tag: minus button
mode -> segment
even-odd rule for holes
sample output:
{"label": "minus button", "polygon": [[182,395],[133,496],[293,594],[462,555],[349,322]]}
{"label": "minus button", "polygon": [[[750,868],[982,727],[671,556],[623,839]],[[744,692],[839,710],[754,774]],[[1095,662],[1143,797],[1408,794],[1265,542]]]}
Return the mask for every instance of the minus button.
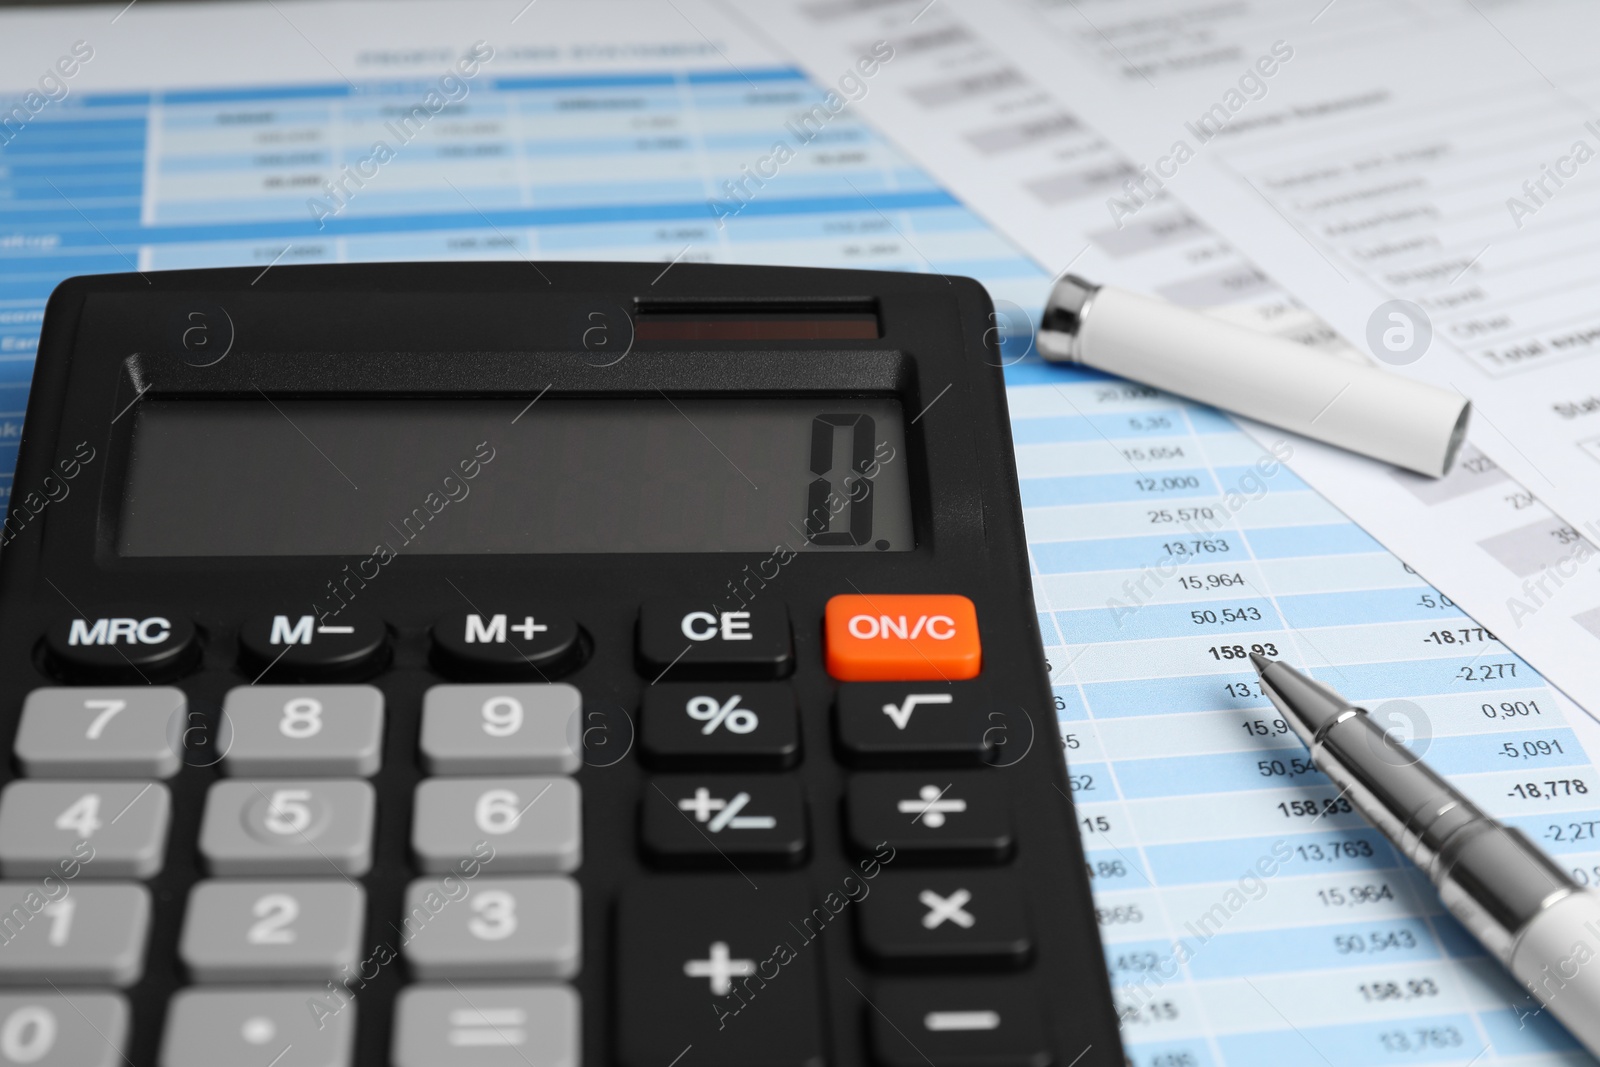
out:
{"label": "minus button", "polygon": [[926,1013],[923,1020],[925,1029],[931,1032],[960,1031],[984,1031],[997,1029],[1001,1021],[999,1013],[991,1010],[980,1010],[976,1011],[947,1011]]}

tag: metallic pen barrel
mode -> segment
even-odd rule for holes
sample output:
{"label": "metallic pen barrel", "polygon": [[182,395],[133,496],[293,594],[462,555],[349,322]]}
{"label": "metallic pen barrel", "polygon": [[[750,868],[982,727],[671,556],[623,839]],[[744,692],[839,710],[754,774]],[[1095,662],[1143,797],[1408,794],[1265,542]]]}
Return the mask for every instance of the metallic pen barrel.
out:
{"label": "metallic pen barrel", "polygon": [[1508,963],[1516,934],[1545,907],[1580,887],[1520,833],[1490,818],[1372,719],[1366,709],[1353,707],[1338,694],[1286,664],[1253,656],[1266,694],[1310,751],[1314,764],[1336,784],[1358,810],[1431,879],[1450,911],[1497,957]]}
{"label": "metallic pen barrel", "polygon": [[1449,911],[1591,1050],[1600,1056],[1600,897],[1581,888],[1525,836],[1486,815],[1371,718],[1366,709],[1353,706],[1333,690],[1285,664],[1251,654],[1265,693],[1309,750],[1314,763],[1374,826],[1429,877]]}

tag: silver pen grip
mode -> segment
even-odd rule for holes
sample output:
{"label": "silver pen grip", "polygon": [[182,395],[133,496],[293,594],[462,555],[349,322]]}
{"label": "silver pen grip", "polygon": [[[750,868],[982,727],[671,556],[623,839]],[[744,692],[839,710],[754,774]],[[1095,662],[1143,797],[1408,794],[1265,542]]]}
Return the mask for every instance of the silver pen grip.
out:
{"label": "silver pen grip", "polygon": [[1569,876],[1518,831],[1494,821],[1373,721],[1364,709],[1353,708],[1319,731],[1311,747],[1313,762],[1339,786],[1357,807],[1397,848],[1421,868],[1438,889],[1446,906],[1493,954],[1509,965],[1516,936],[1548,906],[1579,889]]}

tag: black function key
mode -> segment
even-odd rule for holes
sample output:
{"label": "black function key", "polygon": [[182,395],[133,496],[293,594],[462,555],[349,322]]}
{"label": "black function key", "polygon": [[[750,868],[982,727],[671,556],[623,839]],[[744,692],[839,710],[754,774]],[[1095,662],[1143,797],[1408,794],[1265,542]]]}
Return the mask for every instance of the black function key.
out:
{"label": "black function key", "polygon": [[1005,968],[1025,965],[1033,949],[1022,897],[1015,878],[1008,872],[969,870],[965,871],[886,872],[868,897],[860,902],[857,930],[863,954],[877,966],[895,969],[919,969],[929,966]]}
{"label": "black function key", "polygon": [[360,677],[383,665],[389,649],[385,624],[378,618],[345,610],[319,619],[316,615],[298,612],[263,614],[248,618],[240,628],[240,645],[246,671],[266,673],[266,680],[298,681]]}
{"label": "black function key", "polygon": [[523,606],[502,611],[454,613],[437,621],[432,628],[434,664],[454,676],[465,679],[510,679],[523,678],[548,679],[574,669],[582,659],[582,646],[579,629],[574,619],[537,607]]}
{"label": "black function key", "polygon": [[798,719],[794,693],[788,684],[751,682],[728,684],[696,683],[663,683],[646,688],[641,711],[640,743],[645,756],[655,765],[667,768],[722,769],[781,769],[795,765],[800,755]]}
{"label": "black function key", "polygon": [[44,643],[53,666],[65,676],[76,681],[150,681],[174,677],[190,667],[197,658],[196,628],[179,613],[153,608],[109,610],[58,620],[47,629]]}
{"label": "black function key", "polygon": [[819,945],[813,943],[835,916],[811,900],[802,879],[789,876],[762,878],[758,894],[743,878],[728,874],[636,880],[621,892],[617,914],[617,989],[619,998],[616,1054],[620,1067],[749,1067],[821,1067],[823,1029],[817,993]]}
{"label": "black function key", "polygon": [[947,683],[850,683],[839,687],[835,710],[838,743],[845,758],[853,765],[867,767],[910,766],[974,766],[992,762],[1004,732],[995,729],[981,684],[964,682]]}
{"label": "black function key", "polygon": [[778,602],[753,603],[733,610],[702,601],[659,599],[646,602],[641,609],[637,636],[640,671],[652,678],[783,678],[791,673],[794,665],[793,644],[786,606]]}
{"label": "black function key", "polygon": [[1006,799],[994,769],[937,772],[860,774],[851,779],[847,794],[847,826],[852,845],[865,854],[886,843],[905,859],[921,862],[1002,862],[1013,849],[1013,837]]}
{"label": "black function key", "polygon": [[1055,1060],[1044,1034],[1035,987],[1023,978],[961,980],[903,980],[877,984],[868,1014],[872,1055],[879,1067],[924,1067],[931,1062],[944,1067],[1047,1067]]}
{"label": "black function key", "polygon": [[684,775],[655,777],[646,783],[641,800],[640,823],[642,849],[657,865],[681,867],[726,867],[730,860],[742,865],[791,866],[803,861],[807,852],[806,811],[798,780],[785,776],[760,776]]}

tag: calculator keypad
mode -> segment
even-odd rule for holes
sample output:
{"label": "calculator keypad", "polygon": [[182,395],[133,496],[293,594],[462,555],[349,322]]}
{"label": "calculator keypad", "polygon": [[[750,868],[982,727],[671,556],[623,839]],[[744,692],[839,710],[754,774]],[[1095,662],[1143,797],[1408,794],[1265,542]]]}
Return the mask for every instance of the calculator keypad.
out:
{"label": "calculator keypad", "polygon": [[581,959],[580,893],[576,883],[565,877],[478,878],[466,892],[433,879],[418,879],[409,886],[401,925],[404,932],[404,952],[414,974],[424,980],[547,978],[572,978],[578,971]]}
{"label": "calculator keypad", "polygon": [[581,861],[581,819],[579,787],[571,779],[551,777],[489,777],[481,778],[437,778],[424,781],[416,790],[412,828],[412,846],[419,866],[425,872],[443,874],[459,868],[464,863],[492,859],[495,872],[567,873],[576,869]]}
{"label": "calculator keypad", "polygon": [[431,687],[424,695],[421,752],[428,772],[441,775],[480,774],[568,774],[580,766],[582,698],[576,688],[563,684],[532,685],[442,685]]}
{"label": "calculator keypad", "polygon": [[377,688],[366,685],[334,686],[239,686],[228,691],[224,703],[224,772],[236,776],[335,776],[366,777],[379,771],[384,723],[383,695]]}
{"label": "calculator keypad", "polygon": [[124,986],[135,984],[143,971],[145,946],[150,923],[151,901],[147,888],[132,883],[66,884],[58,880],[44,881],[0,882],[0,916],[6,917],[6,932],[11,935],[0,951],[0,985],[38,984]]}
{"label": "calculator keypad", "polygon": [[371,785],[361,780],[316,779],[218,780],[208,792],[200,836],[200,850],[213,874],[227,876],[363,875],[370,867],[376,796]]}
{"label": "calculator keypad", "polygon": [[450,985],[416,985],[402,992],[396,1006],[396,1032],[391,1055],[394,1067],[516,1067],[580,1067],[580,1017],[578,996],[570,988],[558,985]]}
{"label": "calculator keypad", "polygon": [[25,1065],[32,1067],[111,1067],[125,1063],[122,1053],[129,1027],[129,1007],[123,995],[99,992],[50,990],[42,992],[0,994],[0,1066]]}
{"label": "calculator keypad", "polygon": [[170,819],[171,799],[167,787],[159,782],[118,781],[91,782],[15,780],[0,793],[0,876],[11,878],[37,877],[60,872],[63,857],[92,857],[79,866],[78,875],[93,878],[149,878],[159,871],[162,864]]}
{"label": "calculator keypad", "polygon": [[120,688],[42,688],[33,690],[25,700],[14,749],[22,772],[31,777],[94,777],[170,778],[181,765],[173,741],[185,726],[186,696],[177,688],[147,686]]}
{"label": "calculator keypad", "polygon": [[248,982],[331,981],[356,963],[365,910],[365,893],[360,887],[342,880],[288,881],[249,881],[226,879],[199,882],[190,892],[178,952],[197,982]]}
{"label": "calculator keypad", "polygon": [[358,1007],[353,999],[337,1000],[323,987],[311,985],[301,988],[186,989],[176,994],[169,1005],[162,1043],[160,1067],[217,1067],[221,1065],[259,1065],[274,1067],[347,1067],[351,1063]]}
{"label": "calculator keypad", "polygon": [[[866,885],[834,939],[878,975],[864,1026],[876,1067],[922,1067],[921,1049],[947,1067],[1045,1067],[1050,1057],[1026,975],[1037,948],[1026,902],[1008,864],[1016,848],[1008,797],[986,764],[996,755],[982,681],[853,681],[838,686],[832,721],[835,753],[853,767],[840,808],[808,795],[796,767],[832,753],[804,753],[789,610],[776,599],[716,612],[697,602],[658,599],[642,605],[633,647],[642,686],[636,755],[647,768],[630,834],[649,873],[622,885],[614,916],[615,1060],[623,1067],[663,1067],[694,1044],[699,1067],[813,1067],[825,1057],[817,939],[840,915],[798,869],[812,860],[814,818],[842,819]],[[395,1006],[390,1061],[396,1067],[579,1067],[580,997],[566,982],[583,972],[583,897],[573,877],[583,861],[582,792],[570,775],[583,765],[585,702],[577,686],[534,679],[576,664],[589,640],[575,621],[539,607],[441,618],[430,633],[433,666],[460,680],[424,691],[415,757],[427,775],[415,787],[408,830],[416,878],[405,888],[404,913],[374,927],[397,951],[408,982]],[[367,892],[354,881],[372,870],[378,809],[374,785],[390,730],[383,691],[370,684],[239,684],[226,693],[218,742],[223,777],[208,786],[197,847],[209,875],[187,892],[177,950],[191,987],[172,998],[162,1036],[161,1067],[258,1061],[280,1067],[346,1067],[353,1062],[358,996],[344,985],[367,949]],[[42,688],[29,696],[15,745],[19,765],[32,776],[0,791],[0,876],[28,881],[0,882],[0,909],[31,917],[0,954],[0,985],[85,987],[108,1035],[127,1030],[127,1007],[110,989],[136,983],[143,970],[152,899],[142,885],[88,879],[148,878],[161,870],[172,813],[168,786],[192,714],[180,689],[154,687]],[[252,620],[241,638],[245,664],[281,655],[272,678],[315,679],[388,659],[388,630],[380,620],[354,620],[348,635],[289,614]],[[0,1013],[50,1008],[59,1037],[73,1064],[98,1062],[49,997],[0,997]],[[72,855],[83,876],[60,901],[24,897]],[[749,871],[760,870],[760,907],[750,907]],[[781,980],[783,996],[754,995]]]}

